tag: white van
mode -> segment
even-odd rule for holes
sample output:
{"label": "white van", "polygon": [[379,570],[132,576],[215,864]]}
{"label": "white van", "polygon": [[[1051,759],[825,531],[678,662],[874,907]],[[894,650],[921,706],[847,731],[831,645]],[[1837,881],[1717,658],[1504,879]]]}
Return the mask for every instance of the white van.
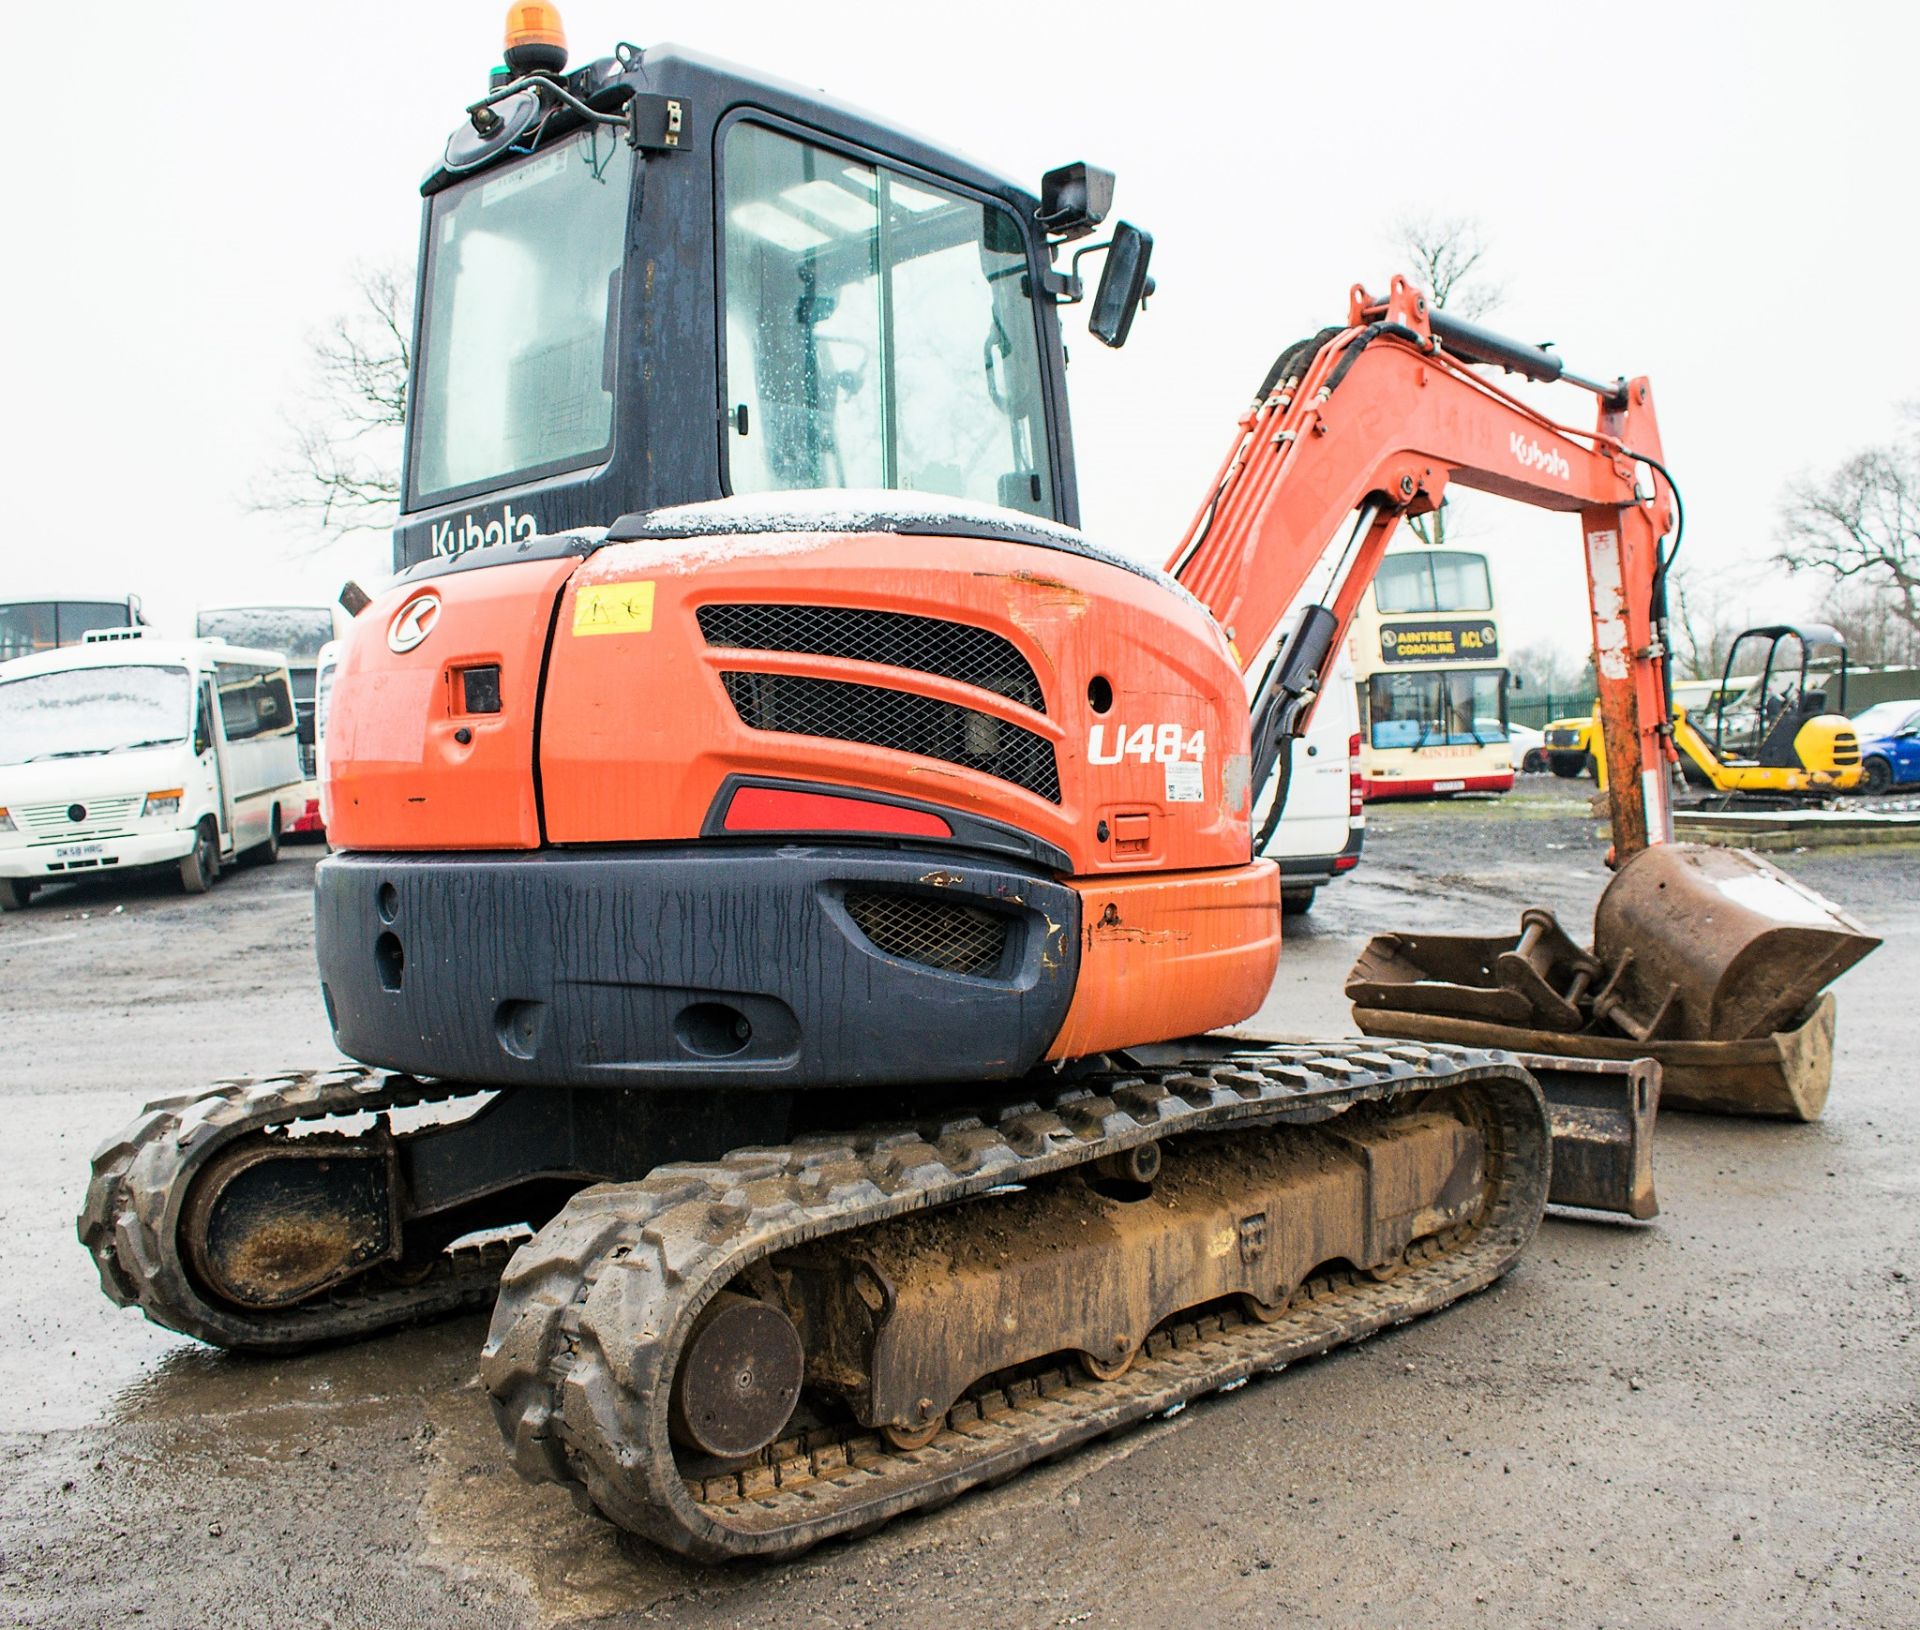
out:
{"label": "white van", "polygon": [[282,654],[288,664],[299,731],[300,755],[305,784],[286,804],[286,830],[291,833],[318,835],[325,829],[319,801],[315,707],[317,664],[321,651],[333,641],[344,616],[332,605],[271,604],[203,606],[195,613],[195,636]]}
{"label": "white van", "polygon": [[[1261,853],[1280,862],[1283,912],[1302,914],[1312,907],[1318,888],[1358,866],[1364,838],[1365,819],[1361,769],[1358,696],[1351,664],[1344,651],[1335,663],[1333,676],[1317,703],[1306,735],[1289,745],[1292,762],[1287,800],[1279,825]],[[1264,828],[1278,784],[1277,776],[1254,810],[1255,834]]]}
{"label": "white van", "polygon": [[43,883],[106,870],[176,865],[185,890],[198,893],[210,887],[222,864],[247,851],[275,860],[291,794],[302,780],[292,689],[285,659],[275,653],[206,641],[160,642],[138,628],[97,631],[80,645],[0,664],[0,909],[18,909]]}

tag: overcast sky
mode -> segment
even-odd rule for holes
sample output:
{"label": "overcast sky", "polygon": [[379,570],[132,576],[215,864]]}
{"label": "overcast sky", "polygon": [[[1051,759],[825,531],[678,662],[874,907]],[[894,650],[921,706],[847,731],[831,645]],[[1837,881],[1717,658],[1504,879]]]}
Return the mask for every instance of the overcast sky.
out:
{"label": "overcast sky", "polygon": [[[1158,561],[1178,539],[1271,356],[1296,337],[1344,317],[1351,282],[1382,288],[1396,268],[1392,224],[1409,212],[1477,217],[1507,296],[1490,324],[1558,347],[1576,371],[1652,377],[1668,459],[1688,501],[1688,554],[1758,618],[1806,601],[1765,569],[1781,483],[1892,434],[1898,402],[1920,396],[1920,342],[1902,293],[1920,250],[1912,171],[1917,12],[1895,5],[1315,5],[1041,8],[992,0],[925,8],[743,0],[688,8],[573,0],[562,7],[575,60],[667,39],[773,71],[925,133],[1033,186],[1050,165],[1081,157],[1118,171],[1117,212],[1154,232],[1158,293],[1123,352],[1108,355],[1068,316],[1085,526],[1104,542]],[[163,4],[67,1],[13,43],[11,150],[5,163],[8,501],[0,592],[139,592],[162,624],[182,629],[197,602],[328,598],[347,574],[375,580],[390,561],[384,533],[326,546],[300,523],[248,512],[248,494],[283,445],[282,419],[303,390],[310,334],[349,303],[356,263],[412,262],[422,177],[498,57],[502,3]],[[1584,593],[1575,523],[1469,496],[1459,532],[1493,551],[1510,647],[1545,638],[1584,649]],[[1569,394],[1562,411],[1586,423],[1591,400]]]}

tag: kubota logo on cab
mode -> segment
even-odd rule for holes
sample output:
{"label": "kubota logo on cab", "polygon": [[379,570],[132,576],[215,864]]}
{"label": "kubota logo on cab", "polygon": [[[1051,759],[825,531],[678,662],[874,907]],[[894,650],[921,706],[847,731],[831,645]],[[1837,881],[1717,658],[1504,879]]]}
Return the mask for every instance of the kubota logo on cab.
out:
{"label": "kubota logo on cab", "polygon": [[1565,479],[1571,476],[1571,464],[1557,449],[1541,444],[1515,431],[1509,435],[1510,450],[1520,464],[1559,479]]}
{"label": "kubota logo on cab", "polygon": [[429,590],[414,596],[404,603],[389,625],[386,642],[395,654],[403,654],[416,648],[428,637],[440,616],[442,602],[437,593]]}
{"label": "kubota logo on cab", "polygon": [[437,557],[454,558],[476,548],[520,542],[535,536],[539,531],[537,519],[527,511],[516,514],[511,505],[505,505],[502,518],[480,522],[469,512],[457,523],[450,518],[433,524],[430,535],[432,554]]}

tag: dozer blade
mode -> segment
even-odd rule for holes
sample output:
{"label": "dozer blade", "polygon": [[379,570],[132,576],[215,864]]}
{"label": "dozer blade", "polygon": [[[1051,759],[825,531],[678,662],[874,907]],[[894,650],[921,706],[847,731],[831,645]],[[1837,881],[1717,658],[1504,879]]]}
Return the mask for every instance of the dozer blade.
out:
{"label": "dozer blade", "polygon": [[1638,1221],[1658,1214],[1652,1162],[1653,1136],[1661,1089],[1661,1065],[1653,1059],[1616,1061],[1526,1053],[1516,1055],[1540,1086],[1548,1108],[1553,1141],[1549,1204],[1621,1213]]}
{"label": "dozer blade", "polygon": [[1639,1020],[1621,1028],[1676,1039],[1729,1041],[1761,1037],[1792,1028],[1822,988],[1880,944],[1835,905],[1748,851],[1683,844],[1660,844],[1628,859],[1604,891],[1596,909],[1594,956],[1610,972],[1618,1011]]}

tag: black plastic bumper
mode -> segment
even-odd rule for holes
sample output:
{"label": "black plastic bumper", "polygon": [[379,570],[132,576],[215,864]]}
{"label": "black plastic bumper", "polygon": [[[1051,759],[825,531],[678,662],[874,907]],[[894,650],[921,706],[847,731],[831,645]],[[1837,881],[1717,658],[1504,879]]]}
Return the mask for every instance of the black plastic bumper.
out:
{"label": "black plastic bumper", "polygon": [[1058,882],[1002,863],[969,865],[950,850],[712,844],[474,855],[339,853],[316,872],[316,937],[323,990],[337,1045],[368,1065],[481,1082],[676,1087],[822,1087],[1015,1077],[1040,1061],[1064,1020],[1078,971],[1079,897]]}
{"label": "black plastic bumper", "polygon": [[[1364,841],[1364,828],[1352,828],[1345,846],[1338,855],[1287,857],[1277,857],[1284,888],[1322,885],[1352,870],[1357,865]],[[1338,863],[1344,860],[1348,863],[1343,866]]]}

